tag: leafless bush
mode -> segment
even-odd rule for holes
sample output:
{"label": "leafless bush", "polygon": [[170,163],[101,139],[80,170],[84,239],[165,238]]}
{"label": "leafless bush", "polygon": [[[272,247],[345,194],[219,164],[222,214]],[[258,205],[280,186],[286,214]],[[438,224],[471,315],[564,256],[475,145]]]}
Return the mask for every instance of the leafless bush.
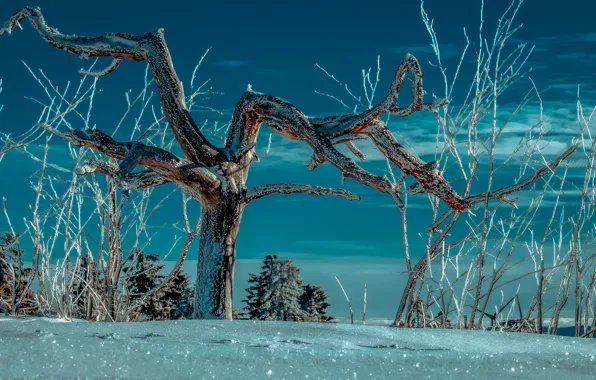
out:
{"label": "leafless bush", "polygon": [[[560,276],[557,300],[553,306],[549,332],[555,333],[561,312],[573,287],[575,299],[576,336],[580,336],[580,324],[584,322],[584,331],[588,330],[588,320],[593,317],[592,284],[584,283],[584,275],[594,277],[591,224],[593,195],[590,190],[592,171],[593,144],[586,146],[591,116],[584,115],[578,99],[578,140],[586,158],[581,160],[577,155],[558,172],[545,169],[543,183],[532,190],[532,199],[528,205],[516,206],[516,200],[507,198],[489,203],[489,196],[479,210],[469,214],[465,222],[469,227],[469,233],[450,242],[446,233],[453,228],[457,214],[448,222],[445,214],[438,213],[438,203],[430,198],[435,217],[429,230],[425,257],[415,265],[394,322],[399,324],[404,308],[412,309],[426,291],[426,309],[436,308],[443,316],[455,311],[458,328],[482,328],[495,292],[532,274],[537,279],[537,294],[522,310],[517,295],[494,314],[491,323],[496,330],[542,332],[543,312],[547,309],[543,303],[544,293],[549,291],[554,279]],[[547,161],[544,153],[551,143],[546,138],[550,132],[546,127],[541,94],[530,77],[531,69],[524,68],[533,49],[524,44],[513,44],[508,41],[518,29],[513,23],[522,2],[514,0],[499,19],[494,37],[486,40],[482,33],[484,20],[482,15],[476,51],[476,68],[467,98],[462,107],[444,106],[439,116],[437,141],[443,140],[443,149],[438,152],[439,166],[445,170],[453,166],[462,173],[466,195],[477,185],[482,189],[477,192],[488,194],[494,185],[498,171],[508,167],[518,170],[517,183],[523,184],[522,178],[533,170],[535,175],[542,169],[534,169]],[[511,122],[532,101],[539,104],[539,113],[511,153],[501,159],[496,158],[495,150]],[[566,191],[574,190],[574,184],[567,180],[569,167],[585,161],[586,172],[576,216],[566,217],[561,200]],[[501,109],[500,98],[512,85],[526,78],[529,85],[528,92],[511,113]],[[429,32],[436,55],[436,64],[448,84],[433,24],[422,7],[422,18]],[[537,226],[544,198],[554,196],[555,200],[546,227]],[[523,250],[527,251],[535,269],[517,277],[507,276],[513,268],[528,261],[528,257],[520,257]],[[449,100],[470,43],[466,34],[468,43],[450,86],[445,85],[445,93]],[[513,319],[500,311],[507,305],[519,307],[519,318]],[[470,266],[460,269],[460,263],[471,257]],[[552,250],[552,262],[545,259],[545,250]],[[490,125],[490,131],[483,131],[483,123]],[[565,240],[569,242],[568,251],[564,251]],[[421,280],[417,287],[412,278]],[[509,212],[502,206],[513,206]],[[467,148],[462,153],[462,142]],[[443,231],[436,231],[443,224]]]}
{"label": "leafless bush", "polygon": [[[503,331],[542,332],[545,311],[552,311],[548,332],[555,333],[562,309],[574,295],[575,336],[594,327],[595,300],[593,227],[590,222],[593,214],[594,145],[589,126],[594,110],[585,114],[578,97],[578,128],[570,149],[555,161],[564,168],[556,172],[546,153],[551,146],[541,93],[530,77],[532,69],[526,67],[533,49],[529,45],[509,42],[520,26],[513,25],[522,1],[513,0],[498,20],[493,37],[484,36],[484,5],[481,0],[481,19],[475,44],[464,29],[465,44],[462,55],[450,78],[447,74],[434,26],[421,1],[421,16],[430,36],[435,58],[431,63],[444,78],[444,97],[448,102],[437,112],[437,125],[435,161],[430,165],[441,173],[449,173],[460,178],[458,184],[465,198],[474,193],[482,200],[467,213],[445,208],[436,196],[428,195],[428,203],[433,215],[427,234],[424,255],[417,263],[412,263],[409,240],[408,202],[410,195],[426,193],[417,183],[406,185],[404,172],[395,173],[388,159],[388,174],[394,184],[402,188],[405,207],[400,208],[403,250],[408,279],[399,303],[394,326],[485,329],[484,319],[489,315],[492,328]],[[351,109],[372,107],[376,86],[379,82],[380,64],[378,59],[376,75],[363,69],[364,97],[359,97],[323,67],[317,65],[328,76],[343,87],[350,98],[347,102],[334,95],[317,92]],[[505,155],[499,157],[497,152],[511,126],[529,104],[540,109],[533,122]],[[532,275],[536,278],[536,296],[522,307],[517,293],[507,303],[502,289]],[[505,170],[516,173],[515,185],[508,187],[500,198],[492,196],[498,175]],[[503,95],[514,86],[527,83],[527,92],[511,110],[504,107]],[[572,216],[565,215],[564,196],[569,191],[578,191],[580,201]],[[508,195],[527,187],[534,182],[529,203],[520,204]],[[582,185],[576,185],[567,178],[568,172],[578,165],[585,170]],[[453,99],[454,90],[467,78],[471,79],[464,99]],[[554,291],[559,294],[554,305],[544,306],[544,293]],[[511,276],[512,270],[529,262],[534,268],[518,276]],[[578,144],[585,157],[569,158]],[[544,226],[539,215],[545,208],[551,214]],[[475,51],[474,64],[471,71],[468,56]],[[467,234],[460,231],[462,223],[469,228]],[[542,203],[548,196],[551,209]],[[519,310],[518,318],[512,317],[512,310]],[[500,303],[495,295],[501,292]],[[489,314],[493,305],[496,313]],[[547,250],[552,259],[546,258]]]}
{"label": "leafless bush", "polygon": [[[152,203],[151,195],[154,189],[122,188],[117,179],[109,176],[118,166],[112,161],[101,161],[89,150],[75,150],[69,147],[68,152],[74,164],[74,170],[49,162],[50,144],[47,140],[41,158],[34,154],[33,143],[40,137],[28,132],[36,138],[14,143],[6,136],[6,152],[13,149],[40,164],[37,180],[31,183],[36,195],[30,218],[25,220],[25,233],[17,239],[30,238],[33,255],[33,268],[26,285],[28,289],[34,287],[37,307],[45,315],[66,319],[77,318],[90,320],[127,321],[137,315],[136,310],[150,297],[164,289],[180,269],[192,242],[197,235],[199,223],[194,228],[189,222],[186,205],[188,198],[182,194],[184,226],[175,225],[168,229],[182,232],[186,237],[175,266],[160,285],[145,294],[132,297],[126,286],[124,268],[129,265],[134,253],[147,247],[163,227],[152,227],[149,222],[152,216],[174,192]],[[37,74],[27,66],[31,74],[48,96],[48,102],[34,100],[43,107],[38,122],[55,123],[57,127],[71,128],[72,123],[83,123],[89,129],[94,97],[98,94],[96,77],[89,83],[89,77],[83,77],[73,95],[68,97],[70,82],[62,93],[40,69]],[[114,133],[137,112],[131,137],[159,146],[171,146],[172,136],[168,134],[164,117],[156,115],[152,102],[151,82],[145,72],[145,83],[139,94],[131,100],[131,92],[126,93],[127,108]],[[204,95],[212,93],[203,83],[188,99],[191,106]],[[169,256],[183,237],[174,237]],[[142,116],[150,111],[151,120],[147,122]],[[5,215],[11,227],[8,210],[5,203]],[[104,179],[96,176],[96,172],[109,175]],[[148,125],[141,130],[143,121]]]}

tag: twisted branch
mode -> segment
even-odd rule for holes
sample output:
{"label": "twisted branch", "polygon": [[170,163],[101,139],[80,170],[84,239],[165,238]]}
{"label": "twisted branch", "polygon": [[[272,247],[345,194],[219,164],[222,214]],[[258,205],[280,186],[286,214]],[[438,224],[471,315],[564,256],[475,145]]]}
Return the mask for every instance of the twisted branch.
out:
{"label": "twisted branch", "polygon": [[[226,144],[226,149],[239,150],[246,146],[254,146],[261,124],[265,123],[278,134],[291,139],[305,141],[313,150],[313,154],[307,166],[312,170],[327,161],[342,172],[342,183],[345,178],[352,178],[365,185],[391,195],[398,207],[404,207],[400,197],[400,190],[386,178],[369,173],[335,149],[334,144],[344,142],[355,156],[361,159],[365,158],[364,154],[353,144],[352,140],[363,134],[373,139],[381,151],[407,174],[413,176],[431,192],[459,211],[468,207],[436,170],[429,169],[423,161],[411,154],[395,141],[386,127],[378,118],[383,113],[390,112],[399,116],[406,116],[421,110],[433,111],[447,102],[440,99],[431,104],[424,104],[422,99],[423,93],[421,71],[417,60],[409,54],[396,72],[386,97],[381,103],[362,113],[324,118],[309,118],[293,105],[277,97],[256,93],[249,87],[237,104]],[[413,80],[413,96],[411,104],[404,108],[400,108],[395,104],[407,72],[412,72]]]}
{"label": "twisted branch", "polygon": [[264,196],[275,194],[296,194],[298,193],[315,195],[320,196],[338,196],[351,201],[360,200],[361,197],[353,193],[346,190],[334,189],[311,185],[291,184],[281,183],[283,184],[272,184],[259,186],[247,189],[245,203],[249,203]]}
{"label": "twisted branch", "polygon": [[[343,155],[334,147],[335,143],[350,141],[341,139],[337,136],[332,137],[314,128],[307,117],[297,108],[288,102],[280,98],[255,92],[250,87],[245,92],[236,107],[227,140],[225,149],[234,151],[241,150],[246,146],[252,146],[255,142],[262,124],[266,123],[273,130],[280,135],[291,139],[304,141],[313,149],[313,156],[308,165],[312,169],[327,161],[341,171],[342,181],[346,178],[352,178],[361,183],[382,192],[390,194],[399,207],[403,207],[403,203],[399,197],[399,189],[392,184],[387,178],[375,175],[363,169],[351,159]],[[251,160],[251,154],[246,154],[244,160]],[[240,164],[247,164],[241,160]]]}
{"label": "twisted branch", "polygon": [[75,168],[75,173],[78,175],[86,175],[92,173],[101,173],[109,176],[115,179],[119,187],[123,190],[135,190],[143,188],[148,188],[162,185],[171,181],[149,170],[145,170],[133,173],[123,176],[119,167],[113,164],[95,159],[90,159]]}
{"label": "twisted branch", "polygon": [[86,170],[96,170],[105,174],[113,175],[117,174],[124,181],[130,181],[132,169],[137,165],[143,166],[162,178],[160,182],[145,172],[132,175],[135,181],[154,181],[155,183],[172,181],[194,187],[211,188],[220,186],[220,181],[215,174],[208,169],[181,158],[163,149],[136,142],[117,142],[110,136],[96,129],[76,129],[66,132],[61,132],[46,124],[39,124],[43,129],[79,147],[85,146],[112,158],[123,160],[117,172],[113,171],[105,165],[94,163],[95,167],[79,168],[83,174]]}
{"label": "twisted branch", "polygon": [[[348,133],[359,133],[363,129],[376,122],[378,117],[388,112],[399,117],[404,117],[409,116],[418,111],[428,111],[435,112],[438,108],[447,104],[447,101],[443,99],[436,99],[433,103],[427,104],[423,103],[423,83],[421,69],[417,59],[413,56],[408,54],[405,59],[396,71],[387,94],[381,103],[361,113],[357,114],[310,119],[317,128],[322,131],[331,136],[336,136]],[[407,107],[403,108],[398,107],[396,103],[405,77],[408,72],[412,72],[412,101]]]}
{"label": "twisted branch", "polygon": [[102,36],[91,37],[72,35],[63,35],[58,30],[48,26],[39,7],[24,7],[13,15],[0,30],[0,35],[6,33],[10,34],[21,21],[28,18],[32,25],[46,42],[55,47],[83,57],[111,57],[115,60],[108,68],[100,72],[86,73],[92,75],[106,75],[116,70],[124,58],[135,61],[147,61],[158,89],[164,113],[174,134],[186,157],[194,163],[210,166],[222,161],[224,157],[222,152],[211,144],[202,134],[188,111],[182,87],[174,69],[164,37],[162,29],[139,36],[120,33],[109,33]]}

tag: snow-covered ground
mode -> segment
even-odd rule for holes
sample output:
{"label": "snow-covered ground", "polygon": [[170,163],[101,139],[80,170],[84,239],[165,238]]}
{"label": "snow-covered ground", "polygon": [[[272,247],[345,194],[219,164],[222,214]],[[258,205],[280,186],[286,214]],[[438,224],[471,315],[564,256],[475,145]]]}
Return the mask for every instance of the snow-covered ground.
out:
{"label": "snow-covered ground", "polygon": [[42,318],[16,318],[0,317],[0,378],[53,378],[87,377],[231,379],[453,379],[517,378],[522,379],[590,379],[596,377],[596,340],[526,334],[474,331],[403,329],[374,326],[280,322],[224,321],[177,321],[134,323],[117,323],[63,322]]}

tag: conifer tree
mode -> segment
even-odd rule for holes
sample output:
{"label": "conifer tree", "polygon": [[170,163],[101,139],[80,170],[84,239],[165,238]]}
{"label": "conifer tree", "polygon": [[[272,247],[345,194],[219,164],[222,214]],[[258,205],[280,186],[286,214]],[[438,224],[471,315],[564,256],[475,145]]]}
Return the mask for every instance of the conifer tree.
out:
{"label": "conifer tree", "polygon": [[[14,315],[32,315],[36,313],[38,309],[33,293],[29,285],[33,272],[31,268],[26,268],[22,260],[22,256],[26,253],[18,246],[19,235],[8,232],[2,237],[0,237],[0,297],[3,307]],[[13,310],[15,301],[17,303],[16,310]]]}
{"label": "conifer tree", "polygon": [[[126,280],[131,301],[133,301],[141,297],[147,292],[162,282],[164,276],[159,274],[164,265],[160,263],[160,256],[156,254],[146,254],[139,250],[134,254],[132,266],[126,267],[125,272],[127,275]],[[155,320],[166,319],[168,316],[168,311],[161,299],[161,294],[157,293],[146,300],[138,309],[139,315],[134,319],[141,320]]]}
{"label": "conifer tree", "polygon": [[248,281],[251,286],[245,290],[248,294],[245,300],[241,301],[248,305],[243,309],[247,311],[240,314],[240,319],[251,319],[249,320],[257,319],[258,312],[260,305],[259,300],[263,292],[260,283],[261,279],[261,275],[249,274],[249,279]]}
{"label": "conifer tree", "polygon": [[302,309],[307,313],[309,321],[316,322],[331,322],[334,318],[326,315],[326,309],[331,305],[326,302],[327,296],[325,290],[320,287],[315,285],[308,284],[303,286],[303,294],[300,296],[299,301]]}
{"label": "conifer tree", "polygon": [[243,313],[250,319],[290,321],[299,321],[306,320],[307,315],[302,309],[298,300],[302,293],[302,283],[299,277],[299,270],[293,261],[289,260],[279,260],[278,255],[266,255],[260,276],[250,275],[249,282],[254,284],[247,289],[248,297],[244,302],[247,303],[247,313]]}
{"label": "conifer tree", "polygon": [[189,288],[190,280],[187,274],[181,269],[176,276],[169,282],[168,286],[163,293],[160,298],[161,301],[166,310],[168,319],[172,319],[176,315],[177,307],[178,303],[182,300],[185,294]]}
{"label": "conifer tree", "polygon": [[11,283],[12,277],[9,268],[7,264],[7,258],[4,250],[0,245],[0,314],[4,313],[9,311],[5,302],[9,299],[12,299],[11,295],[12,291]]}
{"label": "conifer tree", "polygon": [[178,301],[176,305],[176,309],[172,318],[173,319],[192,319],[194,308],[194,287],[188,287],[182,294],[181,298]]}

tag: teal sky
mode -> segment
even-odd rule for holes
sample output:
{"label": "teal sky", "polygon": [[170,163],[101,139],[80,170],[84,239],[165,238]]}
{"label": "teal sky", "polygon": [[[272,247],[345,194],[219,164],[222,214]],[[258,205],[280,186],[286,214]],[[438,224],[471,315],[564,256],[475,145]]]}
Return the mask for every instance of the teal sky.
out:
{"label": "teal sky", "polygon": [[[430,64],[434,60],[425,28],[420,18],[420,1],[304,1],[286,4],[273,1],[167,1],[121,1],[105,0],[99,4],[69,0],[59,1],[39,0],[34,4],[19,0],[1,1],[0,18],[4,20],[23,5],[40,5],[49,24],[62,32],[92,35],[108,32],[142,33],[162,27],[178,74],[188,88],[193,69],[207,48],[211,48],[198,74],[199,83],[209,78],[214,91],[224,93],[199,104],[219,109],[223,113],[198,112],[194,114],[199,125],[204,121],[226,123],[234,106],[249,82],[256,91],[274,94],[293,103],[309,115],[327,115],[347,112],[336,102],[314,92],[332,93],[353,106],[345,92],[314,65],[319,64],[361,96],[361,69],[376,66],[377,55],[381,57],[381,80],[377,94],[383,96],[395,69],[407,53],[413,53],[421,62],[428,94],[444,92],[439,71]],[[238,259],[256,260],[271,252],[310,263],[318,261],[327,267],[334,262],[382,263],[402,257],[400,214],[389,197],[348,180],[344,187],[363,196],[360,202],[300,195],[268,197],[251,204],[243,218],[238,245]],[[545,154],[552,155],[562,152],[578,132],[574,107],[579,83],[585,107],[591,107],[596,99],[595,81],[592,74],[596,66],[596,31],[592,25],[596,5],[586,0],[567,0],[564,7],[556,1],[526,0],[516,19],[524,26],[515,36],[512,46],[523,41],[536,46],[527,66],[535,69],[531,77],[540,89],[551,88],[542,97],[551,132]],[[17,135],[35,124],[42,107],[26,97],[47,100],[44,90],[29,73],[22,60],[34,70],[42,69],[55,85],[64,88],[69,80],[75,85],[81,79],[76,70],[91,63],[55,49],[43,42],[26,22],[23,30],[0,38],[0,77],[2,81],[0,131]],[[263,128],[258,148],[264,160],[252,166],[248,185],[282,182],[308,183],[341,188],[339,172],[327,164],[310,173],[303,165],[311,155],[307,146],[273,136],[270,154],[265,154],[269,130]],[[477,47],[480,0],[426,0],[425,7],[439,36],[444,64],[450,77],[454,72],[465,43],[464,26],[472,41],[471,54]],[[125,91],[132,89],[135,94],[142,88],[145,63],[125,62],[115,73],[99,80],[90,123],[109,133],[126,110]],[[0,161],[0,196],[6,197],[15,226],[22,229],[35,195],[30,185],[39,166],[16,151]],[[419,114],[410,118],[390,122],[390,129],[400,132],[400,139],[425,160],[431,160],[435,150],[435,121],[432,114]],[[422,234],[431,219],[425,196],[410,197],[410,230],[412,255],[416,258],[423,254]],[[535,123],[540,110],[536,101],[517,117],[503,139],[496,159],[502,159],[512,148],[528,125]],[[168,227],[181,221],[180,196],[175,194],[155,216],[152,225]],[[473,61],[465,60],[454,95],[454,105],[463,100],[472,76]],[[509,91],[502,104],[503,113],[510,111],[532,86],[525,79]],[[484,19],[488,37],[505,6],[502,1],[486,1]],[[149,248],[152,253],[168,252],[177,232],[167,228],[161,230]],[[380,174],[387,168],[379,153],[365,144],[369,159],[363,166]],[[73,167],[64,145],[56,141],[50,153],[51,160],[65,167]],[[516,173],[514,168],[499,175],[495,187],[510,184]],[[533,195],[528,191],[518,195],[520,207],[529,203]],[[354,286],[367,280],[353,273]],[[169,192],[172,188],[157,189],[157,198]],[[1,218],[0,230],[7,230],[7,222]],[[130,133],[125,122],[121,138]],[[480,176],[477,189],[481,192],[483,180]],[[196,259],[196,248],[188,258]],[[459,232],[468,228],[462,223]]]}

